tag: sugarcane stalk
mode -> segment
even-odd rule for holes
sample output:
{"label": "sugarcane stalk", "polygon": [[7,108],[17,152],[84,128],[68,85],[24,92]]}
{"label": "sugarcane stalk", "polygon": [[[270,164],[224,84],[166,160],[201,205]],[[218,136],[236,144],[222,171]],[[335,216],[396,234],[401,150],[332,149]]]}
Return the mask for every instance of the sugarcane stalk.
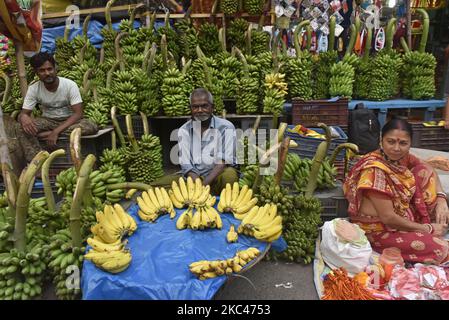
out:
{"label": "sugarcane stalk", "polygon": [[82,204],[84,196],[84,192],[86,187],[89,182],[89,176],[92,170],[96,160],[95,155],[89,154],[83,162],[81,167],[79,171],[77,182],[71,207],[70,212],[70,231],[72,239],[72,246],[79,248],[82,246],[81,228],[81,216]]}
{"label": "sugarcane stalk", "polygon": [[2,107],[6,106],[7,103],[10,98],[12,87],[12,83],[11,79],[6,73],[2,72],[1,75],[1,76],[5,82],[5,89],[3,94],[2,103]]}
{"label": "sugarcane stalk", "polygon": [[396,22],[396,18],[391,18],[388,23],[387,27],[386,38],[386,48],[388,49],[392,49],[393,45],[393,39],[395,26]]}
{"label": "sugarcane stalk", "polygon": [[117,107],[115,106],[114,105],[111,109],[111,120],[115,131],[122,146],[126,145],[126,142],[122,131],[116,117]]}
{"label": "sugarcane stalk", "polygon": [[350,41],[349,41],[345,55],[346,56],[350,55],[352,52],[355,44],[356,36],[356,28],[354,24],[351,24],[350,29],[351,33],[350,37]]}
{"label": "sugarcane stalk", "polygon": [[109,0],[106,5],[105,12],[105,17],[108,27],[110,31],[113,31],[112,23],[111,12],[111,8],[113,5],[115,1],[116,0]]}
{"label": "sugarcane stalk", "polygon": [[49,170],[52,163],[55,158],[61,156],[65,155],[65,150],[63,149],[58,149],[50,154],[43,164],[42,167],[41,173],[43,185],[45,196],[47,202],[48,210],[52,213],[56,211],[56,205],[55,200],[50,181],[49,174]]}
{"label": "sugarcane stalk", "polygon": [[70,139],[70,149],[72,161],[74,164],[75,169],[78,174],[82,163],[81,146],[81,128],[76,128],[71,132]]}
{"label": "sugarcane stalk", "polygon": [[290,137],[285,137],[287,138],[283,139],[282,144],[280,150],[280,154],[279,158],[278,167],[275,177],[275,184],[280,185],[284,171],[287,158],[290,141]]}
{"label": "sugarcane stalk", "polygon": [[317,125],[324,130],[327,144],[326,155],[328,151],[331,143],[332,138],[332,134],[330,129],[326,124],[322,123],[318,123]]}
{"label": "sugarcane stalk", "polygon": [[358,146],[352,143],[342,143],[337,146],[333,152],[329,161],[330,165],[333,165],[335,161],[337,156],[340,152],[341,150],[345,149],[349,149],[356,154],[359,152]]}
{"label": "sugarcane stalk", "polygon": [[136,182],[123,182],[125,183],[110,184],[105,187],[109,190],[126,189],[137,189],[139,190],[146,191],[153,188],[152,186],[144,183]]}
{"label": "sugarcane stalk", "polygon": [[330,19],[330,24],[328,40],[329,45],[328,48],[329,51],[334,51],[335,49],[335,35],[336,21],[336,17],[333,15]]}
{"label": "sugarcane stalk", "polygon": [[146,115],[142,112],[140,112],[141,118],[142,118],[143,126],[143,130],[145,135],[149,135],[150,133],[150,129],[148,119]]}
{"label": "sugarcane stalk", "polygon": [[248,28],[245,34],[246,34],[246,46],[247,54],[250,55],[252,54],[251,40],[252,36],[252,27],[250,23],[248,27]]}
{"label": "sugarcane stalk", "polygon": [[163,69],[164,71],[167,70],[168,66],[168,52],[166,35],[164,33],[161,38],[161,49],[163,64]]}
{"label": "sugarcane stalk", "polygon": [[408,47],[407,43],[403,37],[400,38],[400,43],[405,53],[406,53],[410,52],[410,48]]}
{"label": "sugarcane stalk", "polygon": [[136,140],[133,128],[132,121],[132,116],[128,114],[125,119],[126,119],[126,125],[128,134],[128,138],[134,150],[134,151],[138,151],[139,148],[138,147],[137,140]]}
{"label": "sugarcane stalk", "polygon": [[91,18],[91,14],[89,14],[85,19],[83,23],[83,36],[88,37],[87,32],[88,34],[88,28]]}
{"label": "sugarcane stalk", "polygon": [[422,15],[423,19],[423,24],[422,33],[419,46],[419,52],[424,53],[426,48],[427,40],[428,40],[429,26],[430,22],[428,13],[424,10],[424,9],[420,8],[416,10],[418,12]]}
{"label": "sugarcane stalk", "polygon": [[367,36],[364,51],[363,58],[362,58],[364,62],[366,62],[368,61],[370,52],[372,39],[373,33],[373,32],[372,28],[368,28],[367,31]]}
{"label": "sugarcane stalk", "polygon": [[30,195],[33,185],[35,179],[35,175],[49,155],[48,151],[40,151],[33,159],[28,166],[25,173],[22,176],[19,182],[20,186],[18,192],[16,207],[15,225],[14,234],[14,248],[23,253],[26,249],[26,222],[28,211],[29,205]]}
{"label": "sugarcane stalk", "polygon": [[313,159],[309,176],[308,182],[306,187],[305,196],[307,197],[311,197],[316,189],[317,185],[317,180],[320,168],[324,160],[327,153],[328,145],[328,141],[324,141],[319,144],[316,153]]}
{"label": "sugarcane stalk", "polygon": [[129,33],[127,32],[122,32],[118,34],[114,42],[116,59],[120,62],[120,69],[121,71],[125,71],[125,62],[123,57],[123,53],[120,46],[120,42],[123,37],[128,36],[129,36]]}

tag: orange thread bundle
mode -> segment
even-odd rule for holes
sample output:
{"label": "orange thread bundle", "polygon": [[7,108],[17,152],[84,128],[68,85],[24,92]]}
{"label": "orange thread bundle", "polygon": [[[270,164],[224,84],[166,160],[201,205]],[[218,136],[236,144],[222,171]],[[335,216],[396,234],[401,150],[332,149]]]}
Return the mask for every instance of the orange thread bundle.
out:
{"label": "orange thread bundle", "polygon": [[362,285],[357,281],[348,276],[347,272],[344,268],[340,268],[332,271],[327,275],[323,283],[324,285],[324,294],[321,300],[376,300],[376,298]]}

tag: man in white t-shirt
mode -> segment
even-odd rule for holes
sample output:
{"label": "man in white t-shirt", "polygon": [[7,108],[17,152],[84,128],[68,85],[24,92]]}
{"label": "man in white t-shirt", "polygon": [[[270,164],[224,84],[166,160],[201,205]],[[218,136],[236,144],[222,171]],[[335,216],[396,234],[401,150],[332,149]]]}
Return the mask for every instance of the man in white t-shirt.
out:
{"label": "man in white t-shirt", "polygon": [[[58,77],[56,71],[56,64],[53,56],[44,52],[35,55],[30,59],[30,63],[40,80],[29,86],[23,105],[21,112],[18,119],[27,138],[23,147],[28,161],[30,161],[41,148],[37,138],[42,139],[47,141],[48,146],[54,147],[60,135],[67,135],[76,128],[81,128],[83,135],[95,134],[98,130],[97,125],[88,119],[83,119],[83,113],[82,100],[78,86],[74,81],[62,77]],[[42,112],[42,117],[32,118],[32,110],[38,105]]]}

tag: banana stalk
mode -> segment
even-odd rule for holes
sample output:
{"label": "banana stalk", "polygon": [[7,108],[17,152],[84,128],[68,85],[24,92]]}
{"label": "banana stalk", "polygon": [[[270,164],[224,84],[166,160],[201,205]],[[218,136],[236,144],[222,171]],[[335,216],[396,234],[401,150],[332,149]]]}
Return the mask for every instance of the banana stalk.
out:
{"label": "banana stalk", "polygon": [[70,231],[72,238],[72,246],[78,248],[82,247],[81,228],[81,223],[80,219],[81,213],[81,209],[84,196],[84,190],[89,182],[89,176],[92,170],[96,160],[95,155],[89,154],[84,161],[79,172],[73,200],[70,211]]}
{"label": "banana stalk", "polygon": [[115,1],[116,0],[109,0],[106,5],[105,10],[105,17],[108,27],[110,31],[113,31],[112,23],[111,12],[111,8],[113,5]]}
{"label": "banana stalk", "polygon": [[168,56],[167,41],[165,33],[161,38],[161,49],[163,64],[163,71],[166,71],[168,67]]}
{"label": "banana stalk", "polygon": [[84,62],[85,55],[87,48],[87,42],[81,49],[78,56],[79,63],[81,66]]}
{"label": "banana stalk", "polygon": [[332,51],[335,50],[335,35],[336,21],[336,17],[333,15],[330,20],[330,24],[328,40],[328,51]]}
{"label": "banana stalk", "polygon": [[48,151],[40,151],[33,159],[19,181],[20,184],[17,198],[16,209],[15,225],[14,234],[14,246],[18,251],[23,252],[26,250],[26,221],[28,212],[30,196],[29,190],[31,190],[35,179],[35,175],[49,155]]}
{"label": "banana stalk", "polygon": [[126,145],[126,142],[122,131],[116,117],[117,107],[115,106],[114,105],[111,109],[111,120],[115,131],[119,139],[120,143],[122,146]]}
{"label": "banana stalk", "polygon": [[400,43],[405,53],[411,52],[410,51],[410,49],[407,44],[406,40],[402,37],[400,39]]}
{"label": "banana stalk", "polygon": [[19,185],[17,177],[13,172],[9,164],[7,163],[2,163],[2,173],[6,190],[8,203],[8,216],[15,220],[16,213],[16,209],[18,190],[18,185]]}
{"label": "banana stalk", "polygon": [[286,130],[288,126],[288,124],[284,122],[281,122],[278,129],[278,142],[280,142],[284,139],[284,135]]}
{"label": "banana stalk", "polygon": [[281,180],[284,173],[285,166],[287,158],[290,141],[290,137],[286,137],[282,142],[282,145],[281,145],[279,158],[278,167],[275,178],[276,185],[280,185]]}
{"label": "banana stalk", "polygon": [[140,112],[141,118],[142,118],[143,126],[143,130],[145,135],[149,135],[150,133],[150,131],[148,119],[146,115],[142,112]]}
{"label": "banana stalk", "polygon": [[132,123],[132,116],[128,114],[127,116],[126,114],[126,125],[128,134],[128,138],[134,150],[134,151],[138,151],[139,148],[135,136]]}
{"label": "banana stalk", "polygon": [[327,144],[327,148],[325,154],[326,155],[329,149],[331,143],[332,137],[331,131],[329,127],[326,124],[322,123],[318,123],[317,125],[324,130]]}
{"label": "banana stalk", "polygon": [[150,50],[150,56],[148,60],[148,62],[146,68],[147,68],[146,70],[148,75],[151,75],[155,58],[157,50],[156,44],[154,42]]}
{"label": "banana stalk", "polygon": [[316,190],[317,184],[317,180],[320,168],[327,153],[328,147],[328,142],[326,141],[322,141],[317,148],[317,150],[312,162],[309,178],[308,183],[306,187],[305,196],[308,197],[312,197],[315,190]]}
{"label": "banana stalk", "polygon": [[106,88],[109,89],[110,89],[112,84],[112,80],[114,73],[116,70],[120,65],[120,61],[116,61],[112,66],[111,68],[108,72],[106,82]]}
{"label": "banana stalk", "polygon": [[76,172],[79,173],[80,168],[82,163],[81,144],[81,128],[76,128],[71,132],[70,139],[70,149],[72,161],[74,164]]}
{"label": "banana stalk", "polygon": [[115,50],[116,58],[120,63],[120,69],[121,71],[125,71],[125,62],[123,57],[123,53],[120,46],[120,42],[123,37],[128,36],[129,36],[129,33],[127,32],[120,32],[115,39],[114,46],[115,44]]}
{"label": "banana stalk", "polygon": [[105,51],[103,47],[100,50],[99,65],[100,63],[100,65],[104,63],[105,57]]}
{"label": "banana stalk", "polygon": [[116,133],[113,129],[113,131],[111,131],[111,146],[112,150],[116,150],[117,148],[117,142]]}
{"label": "banana stalk", "polygon": [[125,182],[123,183],[111,184],[106,187],[108,190],[127,189],[136,189],[144,191],[146,191],[153,188],[151,187],[153,186],[144,183],[136,182]]}
{"label": "banana stalk", "polygon": [[419,50],[417,50],[421,53],[423,53],[425,52],[428,36],[429,30],[429,26],[430,22],[428,13],[423,9],[419,8],[421,9],[417,9],[417,13],[418,12],[422,15],[423,19],[423,28],[420,42],[419,46]]}
{"label": "banana stalk", "polygon": [[89,92],[90,86],[89,80],[92,74],[93,71],[90,67],[85,73],[83,76],[83,85],[82,94],[85,95]]}
{"label": "banana stalk", "polygon": [[366,62],[368,61],[371,47],[371,44],[372,40],[373,32],[372,28],[368,28],[367,31],[367,36],[364,51],[363,57],[362,59]]}
{"label": "banana stalk", "polygon": [[83,23],[83,36],[87,37],[88,28],[91,18],[91,14],[89,14],[85,19]]}
{"label": "banana stalk", "polygon": [[308,24],[306,28],[307,34],[307,46],[306,44],[307,51],[310,51],[312,42],[312,27],[309,25]]}
{"label": "banana stalk", "polygon": [[261,120],[261,116],[259,114],[256,118],[256,119],[252,128],[254,134],[256,134],[258,129],[260,125]]}
{"label": "banana stalk", "polygon": [[339,145],[338,145],[333,152],[329,161],[329,164],[332,166],[334,163],[338,154],[339,154],[341,150],[345,149],[349,149],[350,150],[356,154],[359,152],[358,146],[352,143],[343,143]]}
{"label": "banana stalk", "polygon": [[143,7],[146,6],[142,3],[138,4],[136,7],[135,6],[132,10],[130,17],[130,26],[133,28],[134,23],[137,12],[139,10]]}
{"label": "banana stalk", "polygon": [[218,33],[220,45],[223,52],[226,52],[226,39],[225,32],[224,28],[220,28]]}
{"label": "banana stalk", "polygon": [[250,23],[246,32],[246,46],[247,54],[250,55],[252,54],[251,47],[252,30],[252,26]]}
{"label": "banana stalk", "polygon": [[56,211],[56,206],[54,196],[51,185],[49,177],[49,169],[54,159],[57,157],[65,155],[65,150],[63,149],[58,149],[50,154],[48,158],[45,161],[42,166],[42,170],[41,172],[43,185],[45,196],[47,203],[48,209],[51,213]]}
{"label": "banana stalk", "polygon": [[386,38],[386,48],[388,49],[392,49],[393,45],[393,38],[395,31],[396,18],[391,18],[388,23],[387,27]]}
{"label": "banana stalk", "polygon": [[353,24],[351,24],[350,29],[351,33],[350,37],[350,41],[349,41],[345,55],[345,56],[349,56],[352,52],[355,44],[356,38],[356,26]]}
{"label": "banana stalk", "polygon": [[4,73],[2,71],[1,76],[5,82],[5,89],[3,94],[2,103],[2,111],[10,98],[12,87],[12,82],[10,77]]}

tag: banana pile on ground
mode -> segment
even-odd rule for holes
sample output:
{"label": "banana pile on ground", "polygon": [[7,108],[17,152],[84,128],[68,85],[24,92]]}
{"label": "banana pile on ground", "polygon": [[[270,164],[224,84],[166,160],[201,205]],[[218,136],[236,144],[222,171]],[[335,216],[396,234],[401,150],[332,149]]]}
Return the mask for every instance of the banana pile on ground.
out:
{"label": "banana pile on ground", "polygon": [[290,216],[282,237],[286,240],[288,247],[285,251],[279,254],[279,257],[285,260],[295,262],[303,262],[307,264],[313,261],[315,254],[315,245],[319,230],[319,227],[322,222],[320,217],[322,209],[320,201],[316,198],[312,197],[308,198],[302,195],[300,195],[294,198],[295,208]]}
{"label": "banana pile on ground", "polygon": [[96,266],[110,273],[118,273],[124,271],[129,265],[132,259],[131,252],[125,248],[126,242],[122,243],[122,238],[135,232],[137,226],[134,220],[119,204],[115,204],[114,207],[106,205],[103,212],[97,212],[97,218],[98,224],[92,228],[93,238],[89,238],[87,242],[93,248],[85,255],[85,259],[91,260]]}
{"label": "banana pile on ground", "polygon": [[165,115],[173,117],[176,116],[181,116],[190,114],[189,101],[189,95],[192,89],[190,84],[185,74],[178,70],[177,68],[173,67],[164,72],[163,77],[161,89],[162,99],[162,107],[164,111]]}
{"label": "banana pile on ground", "polygon": [[265,93],[263,101],[263,112],[269,114],[279,116],[283,112],[285,100],[285,96],[287,95],[287,84],[284,80],[285,76],[284,74],[276,73],[274,74],[272,73],[265,76]]}
{"label": "banana pile on ground", "polygon": [[273,178],[274,177],[266,176],[263,180],[260,186],[258,196],[260,208],[266,204],[273,204],[277,206],[277,210],[280,215],[286,220],[287,220],[290,213],[294,208],[293,201],[293,196],[289,194],[289,189],[282,186],[277,185]]}
{"label": "banana pile on ground", "polygon": [[206,22],[199,27],[198,32],[198,43],[201,49],[207,57],[213,56],[220,51],[220,44],[218,34],[219,34],[218,27],[214,24]]}
{"label": "banana pile on ground", "polygon": [[[308,183],[309,178],[312,165],[312,160],[307,158],[301,158],[294,156],[289,156],[285,168],[284,172],[283,179],[289,181],[293,180],[295,188],[298,192],[305,192],[306,187]],[[317,184],[317,189],[330,189],[335,188],[335,184],[337,172],[337,169],[333,166],[330,165],[329,158],[323,161],[322,165],[319,170]]]}
{"label": "banana pile on ground", "polygon": [[0,253],[0,300],[26,300],[39,297],[42,293],[43,279],[43,275],[46,269],[46,264],[41,260],[45,250],[40,243],[33,246],[29,246],[26,251],[21,252],[16,249],[12,249],[8,252]]}
{"label": "banana pile on ground", "polygon": [[248,29],[249,23],[244,19],[240,18],[236,18],[230,22],[229,28],[227,30],[226,38],[226,42],[228,46],[228,48],[229,52],[232,48],[232,47],[236,47],[240,49],[244,49],[245,47],[245,33]]}
{"label": "banana pile on ground", "polygon": [[222,12],[227,15],[232,15],[236,14],[239,10],[239,1],[237,0],[224,0],[220,1],[220,4]]}
{"label": "banana pile on ground", "polygon": [[148,222],[153,222],[160,216],[165,214],[169,214],[172,220],[176,215],[173,204],[165,188],[156,188],[146,191],[142,192],[141,196],[137,197],[137,201],[139,208],[138,214],[141,219]]}
{"label": "banana pile on ground", "polygon": [[313,63],[311,54],[306,51],[300,51],[296,57],[292,57],[288,59],[283,71],[282,72],[286,74],[287,82],[288,82],[289,94],[291,98],[297,98],[306,100],[310,100],[312,97],[312,69]]}
{"label": "banana pile on ground", "polygon": [[325,99],[329,98],[329,82],[331,75],[330,71],[333,64],[335,64],[338,58],[338,54],[336,50],[331,50],[333,51],[320,52],[318,56],[318,61],[314,63],[315,69],[314,73],[315,77],[314,85],[314,90],[313,94],[315,99]]}
{"label": "banana pile on ground", "polygon": [[162,148],[159,137],[149,134],[144,134],[137,143],[137,147],[128,148],[126,155],[126,164],[128,173],[132,181],[150,183],[164,175],[162,156]]}
{"label": "banana pile on ground", "polygon": [[251,164],[253,165],[245,165],[241,170],[241,171],[243,175],[241,179],[240,177],[239,184],[241,188],[245,185],[249,186],[251,188],[253,185],[257,175],[258,171],[258,165],[257,165]]}
{"label": "banana pile on ground", "polygon": [[242,269],[246,265],[258,256],[260,255],[260,251],[257,248],[251,247],[245,250],[238,251],[234,257],[226,260],[221,260],[211,261],[203,260],[191,263],[189,266],[190,271],[201,280],[204,280],[217,277],[217,276],[228,275],[234,273],[239,273]]}
{"label": "banana pile on ground", "polygon": [[258,15],[262,13],[265,2],[265,0],[245,0],[244,3],[244,7],[246,12],[251,15]]}
{"label": "banana pile on ground", "polygon": [[203,230],[209,228],[213,228],[222,229],[222,221],[220,215],[215,208],[210,205],[205,199],[207,198],[207,193],[201,200],[203,201],[204,205],[193,204],[186,209],[180,216],[177,221],[176,224],[177,229],[182,230],[188,228],[195,230]]}
{"label": "banana pile on ground", "polygon": [[215,204],[216,198],[210,195],[210,186],[204,186],[201,179],[197,178],[194,182],[190,176],[186,180],[180,176],[178,183],[176,181],[172,181],[172,188],[168,192],[170,199],[175,207],[179,209],[185,208],[191,206],[201,206],[207,204],[212,207]]}
{"label": "banana pile on ground", "polygon": [[353,92],[353,85],[355,78],[355,70],[354,68],[357,64],[358,59],[356,55],[352,54],[350,55],[346,55],[343,60],[336,63],[331,67],[331,77],[329,83],[329,93],[331,97],[339,96],[351,99]]}
{"label": "banana pile on ground", "polygon": [[266,203],[263,207],[255,206],[246,214],[237,230],[238,234],[244,234],[265,242],[272,242],[278,239],[282,234],[282,216],[277,214],[277,205]]}
{"label": "banana pile on ground", "polygon": [[257,204],[258,200],[256,197],[253,197],[253,190],[246,185],[245,185],[240,189],[239,185],[236,181],[232,186],[228,183],[222,191],[220,195],[220,200],[217,208],[220,212],[227,213],[233,213],[235,218],[241,220],[245,217],[247,212],[251,209]]}
{"label": "banana pile on ground", "polygon": [[80,289],[75,286],[69,286],[67,281],[72,272],[67,272],[67,270],[73,270],[75,267],[81,270],[84,257],[83,257],[86,247],[80,247],[82,248],[72,246],[72,237],[69,229],[61,229],[50,238],[49,252],[48,255],[50,261],[48,265],[53,277],[53,283],[56,289],[56,294],[59,299],[70,300],[79,299],[81,294]]}
{"label": "banana pile on ground", "polygon": [[45,243],[47,239],[55,230],[59,230],[65,226],[65,222],[63,216],[57,211],[52,211],[48,210],[46,197],[41,197],[43,198],[30,199],[27,222],[26,235],[27,233],[27,239],[38,239]]}

